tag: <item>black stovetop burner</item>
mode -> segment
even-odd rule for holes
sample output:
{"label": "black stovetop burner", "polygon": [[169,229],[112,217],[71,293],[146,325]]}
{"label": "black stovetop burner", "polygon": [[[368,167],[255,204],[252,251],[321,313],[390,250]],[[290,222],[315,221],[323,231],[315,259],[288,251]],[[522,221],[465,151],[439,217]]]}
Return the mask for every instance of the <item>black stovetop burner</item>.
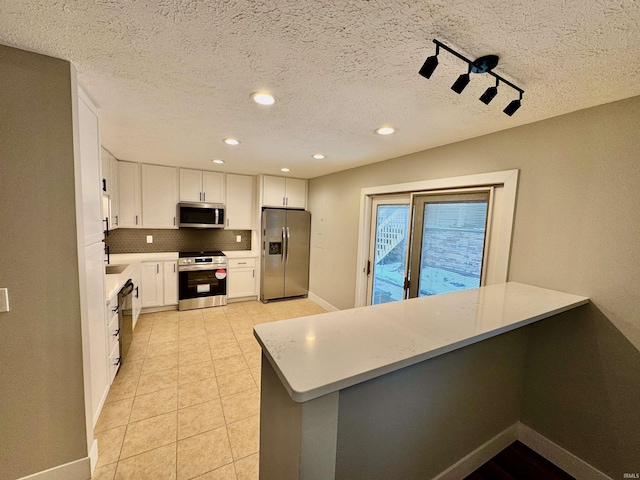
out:
{"label": "black stovetop burner", "polygon": [[179,258],[198,257],[220,256],[224,256],[223,252],[221,251],[197,251],[193,252],[179,252]]}

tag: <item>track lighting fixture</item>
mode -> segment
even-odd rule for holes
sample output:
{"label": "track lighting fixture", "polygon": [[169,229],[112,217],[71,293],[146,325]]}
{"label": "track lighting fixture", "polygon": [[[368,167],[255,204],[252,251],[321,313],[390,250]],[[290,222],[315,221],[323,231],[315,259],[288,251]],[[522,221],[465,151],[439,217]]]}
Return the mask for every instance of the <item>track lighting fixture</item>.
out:
{"label": "track lighting fixture", "polygon": [[451,88],[456,93],[460,94],[469,83],[470,81],[470,76],[469,74],[471,71],[471,65],[469,68],[469,73],[463,74],[459,76],[457,80],[454,83]]}
{"label": "track lighting fixture", "polygon": [[522,92],[520,92],[520,98],[516,100],[514,100],[502,111],[509,116],[511,116],[521,107]]}
{"label": "track lighting fixture", "polygon": [[459,76],[450,89],[459,94],[463,91],[470,82],[470,74],[488,74],[496,78],[496,85],[487,89],[480,98],[480,101],[488,105],[498,93],[498,87],[500,82],[504,83],[519,92],[519,99],[513,101],[504,109],[504,113],[511,116],[520,108],[524,91],[520,88],[493,72],[499,61],[499,57],[495,55],[487,55],[472,61],[452,49],[436,39],[432,39],[436,46],[436,50],[435,55],[428,57],[419,71],[420,75],[428,79],[430,78],[438,65],[438,58],[440,46],[441,47],[468,64],[468,72]]}
{"label": "track lighting fixture", "polygon": [[430,78],[436,68],[438,64],[439,45],[436,44],[436,52],[434,56],[428,57],[423,65],[419,71],[419,74],[428,79]]}
{"label": "track lighting fixture", "polygon": [[498,93],[498,89],[499,79],[496,79],[496,84],[494,87],[490,87],[483,93],[479,99],[481,101],[487,105],[490,103],[497,94]]}

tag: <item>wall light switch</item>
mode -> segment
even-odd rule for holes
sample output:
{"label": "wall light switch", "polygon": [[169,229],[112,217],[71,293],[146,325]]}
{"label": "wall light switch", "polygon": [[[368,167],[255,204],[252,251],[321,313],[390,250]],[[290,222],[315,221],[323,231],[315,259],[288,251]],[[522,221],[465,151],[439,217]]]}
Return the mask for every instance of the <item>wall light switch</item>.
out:
{"label": "wall light switch", "polygon": [[238,243],[242,241],[242,239],[241,235],[236,235],[236,242],[238,242]]}
{"label": "wall light switch", "polygon": [[152,242],[153,244],[153,236],[151,235],[147,235],[146,238],[147,243],[151,244]]}
{"label": "wall light switch", "polygon": [[7,312],[10,310],[9,308],[8,289],[6,288],[0,288],[0,312]]}

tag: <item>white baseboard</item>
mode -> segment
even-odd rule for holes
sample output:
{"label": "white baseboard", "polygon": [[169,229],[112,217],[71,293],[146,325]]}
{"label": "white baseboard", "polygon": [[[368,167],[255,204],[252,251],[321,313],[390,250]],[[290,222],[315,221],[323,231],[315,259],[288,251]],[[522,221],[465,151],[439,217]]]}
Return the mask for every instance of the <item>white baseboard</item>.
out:
{"label": "white baseboard", "polygon": [[93,475],[93,471],[94,472],[98,462],[98,440],[94,439],[90,452],[89,451],[90,469],[91,475]]}
{"label": "white baseboard", "polygon": [[611,478],[597,469],[524,424],[519,422],[518,424],[518,440],[563,470],[570,475],[581,480],[612,480]]}
{"label": "white baseboard", "polygon": [[435,480],[458,480],[463,479],[485,463],[517,439],[518,431],[518,424],[514,424],[492,438],[441,473],[432,479]]}
{"label": "white baseboard", "polygon": [[503,431],[467,455],[431,480],[462,480],[516,440],[521,442],[575,478],[582,480],[612,480],[611,478],[597,469],[553,442],[521,422],[517,422]]}
{"label": "white baseboard", "polygon": [[330,312],[334,311],[338,311],[339,309],[335,307],[321,298],[311,292],[308,292],[308,298],[316,303],[322,307],[326,310]]}
{"label": "white baseboard", "polygon": [[84,458],[48,469],[19,479],[20,480],[87,480],[91,478],[91,462],[89,457],[84,457]]}

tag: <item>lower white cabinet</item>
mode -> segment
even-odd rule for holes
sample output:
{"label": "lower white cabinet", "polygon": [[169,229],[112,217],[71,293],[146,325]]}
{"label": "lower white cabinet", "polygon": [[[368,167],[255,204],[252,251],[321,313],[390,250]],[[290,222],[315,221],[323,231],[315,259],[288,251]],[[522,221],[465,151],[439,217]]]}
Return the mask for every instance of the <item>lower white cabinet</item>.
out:
{"label": "lower white cabinet", "polygon": [[164,305],[174,305],[178,304],[178,282],[177,261],[163,261],[164,279],[163,278],[164,291]]}
{"label": "lower white cabinet", "polygon": [[119,368],[120,363],[119,344],[120,337],[119,332],[120,327],[119,324],[118,310],[119,310],[117,294],[115,294],[106,304],[105,317],[107,321],[107,348],[108,356],[107,363],[109,384],[111,384]]}
{"label": "lower white cabinet", "polygon": [[256,281],[255,276],[256,258],[235,258],[229,259],[227,283],[227,295],[229,299],[252,296],[257,295],[256,290]]}
{"label": "lower white cabinet", "polygon": [[176,305],[178,302],[178,285],[177,262],[173,261],[160,261],[156,262],[141,262],[141,288],[142,308],[159,307],[169,305]]}

